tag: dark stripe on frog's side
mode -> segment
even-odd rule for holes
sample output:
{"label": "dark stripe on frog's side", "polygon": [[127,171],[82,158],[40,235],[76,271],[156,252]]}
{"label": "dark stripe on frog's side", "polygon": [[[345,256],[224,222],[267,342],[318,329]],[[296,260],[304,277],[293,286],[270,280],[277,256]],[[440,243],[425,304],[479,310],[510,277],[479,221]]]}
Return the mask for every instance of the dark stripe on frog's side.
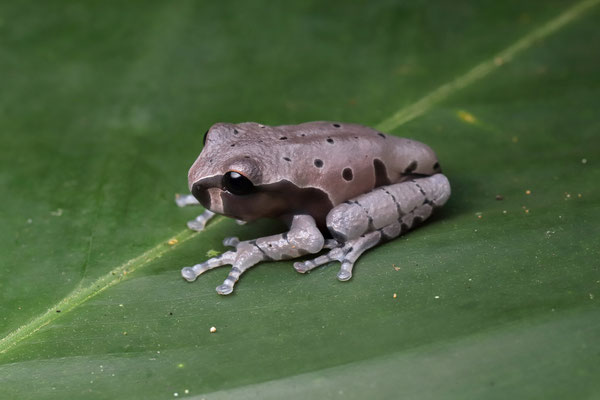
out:
{"label": "dark stripe on frog's side", "polygon": [[236,196],[224,191],[220,196],[223,202],[224,214],[244,218],[244,214],[252,215],[256,218],[279,218],[291,214],[308,214],[314,217],[320,229],[326,229],[325,220],[328,212],[333,208],[333,204],[327,193],[317,188],[311,187],[301,188],[289,181],[284,180],[273,183],[255,186],[255,193],[242,196]]}
{"label": "dark stripe on frog's side", "polygon": [[373,162],[375,177],[375,187],[385,186],[391,183],[387,173],[387,170],[384,162],[377,158],[374,158]]}

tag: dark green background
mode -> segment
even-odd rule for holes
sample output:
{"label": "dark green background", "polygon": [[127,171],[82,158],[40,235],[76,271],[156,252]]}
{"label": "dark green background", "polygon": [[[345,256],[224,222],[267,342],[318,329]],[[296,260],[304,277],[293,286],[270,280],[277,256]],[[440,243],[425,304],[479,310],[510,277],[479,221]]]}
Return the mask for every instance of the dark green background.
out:
{"label": "dark green background", "polygon": [[[563,14],[578,3],[569,1],[488,1],[219,2],[95,1],[1,2],[0,7],[0,339],[0,398],[171,398],[178,396],[282,398],[600,398],[600,188],[600,29],[600,5],[584,9],[575,19],[527,47],[513,59],[425,110],[421,116],[389,132],[421,140],[435,148],[454,191],[449,203],[426,226],[365,254],[356,265],[354,278],[346,284],[336,281],[337,265],[326,266],[305,276],[295,273],[290,262],[266,263],[246,273],[231,297],[219,297],[213,289],[226,277],[226,269],[214,270],[190,285],[180,278],[179,268],[205,260],[208,249],[222,250],[221,238],[235,234],[246,240],[281,230],[269,221],[241,227],[223,218],[198,235],[185,234],[185,223],[201,210],[176,208],[172,194],[187,190],[186,171],[201,149],[203,132],[215,121],[255,121],[273,125],[325,119],[377,125]],[[125,263],[151,250],[151,261],[135,260],[130,274],[121,277]],[[176,235],[186,240],[171,249],[164,242]],[[52,308],[64,298],[61,314]]]}

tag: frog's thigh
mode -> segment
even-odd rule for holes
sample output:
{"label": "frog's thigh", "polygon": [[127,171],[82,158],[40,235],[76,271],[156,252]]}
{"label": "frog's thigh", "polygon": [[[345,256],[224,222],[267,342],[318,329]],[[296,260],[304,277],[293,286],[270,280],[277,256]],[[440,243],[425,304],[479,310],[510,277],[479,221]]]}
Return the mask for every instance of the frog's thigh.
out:
{"label": "frog's thigh", "polygon": [[351,278],[353,265],[363,252],[383,241],[395,238],[408,230],[431,215],[433,208],[443,205],[447,200],[450,194],[450,186],[445,176],[440,174],[429,177],[417,179],[393,185],[381,187],[337,206],[331,210],[327,217],[327,225],[332,234],[342,245],[315,259],[293,264],[296,270],[301,273],[306,272],[320,265],[333,261],[338,261],[342,263],[338,279],[344,281]]}
{"label": "frog's thigh", "polygon": [[[333,208],[327,216],[327,226],[334,238],[344,242],[355,239],[368,232],[379,230],[388,238],[396,237],[431,215],[433,208],[442,206],[450,196],[450,186],[446,177],[440,173],[429,177],[420,178],[392,185],[379,187],[370,192],[357,197]],[[401,230],[397,229],[399,223]],[[382,231],[387,228],[386,232]]]}

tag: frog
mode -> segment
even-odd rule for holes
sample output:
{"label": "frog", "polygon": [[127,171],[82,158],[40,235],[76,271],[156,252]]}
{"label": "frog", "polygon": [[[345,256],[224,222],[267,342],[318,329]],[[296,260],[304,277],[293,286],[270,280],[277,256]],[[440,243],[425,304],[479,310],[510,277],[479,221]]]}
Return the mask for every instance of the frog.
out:
{"label": "frog", "polygon": [[182,268],[181,276],[190,283],[207,271],[227,265],[231,268],[224,282],[216,288],[217,294],[230,295],[242,274],[260,262],[292,259],[309,256],[292,264],[298,273],[306,273],[324,264],[339,262],[338,281],[351,280],[355,263],[365,251],[399,236],[418,226],[447,202],[451,193],[449,180],[442,172],[437,156],[429,146],[419,141],[387,134],[363,125],[330,121],[317,121],[290,125],[270,126],[254,122],[234,123],[216,123],[204,134],[202,150],[188,171],[189,194],[176,196],[177,206],[202,205],[206,210],[187,225],[191,230],[202,231],[208,222],[218,214],[233,218],[241,224],[264,218],[279,219],[289,228],[282,233],[241,242],[236,236],[223,239],[223,245],[232,249],[198,264]]}

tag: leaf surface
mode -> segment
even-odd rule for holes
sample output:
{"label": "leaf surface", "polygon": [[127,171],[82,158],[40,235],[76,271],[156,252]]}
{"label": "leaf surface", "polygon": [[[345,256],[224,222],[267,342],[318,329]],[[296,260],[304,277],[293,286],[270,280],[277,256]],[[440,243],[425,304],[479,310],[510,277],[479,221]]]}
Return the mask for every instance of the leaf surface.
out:
{"label": "leaf surface", "polygon": [[[599,0],[550,2],[334,2],[325,7],[320,2],[126,2],[1,3],[0,8],[0,141],[1,230],[0,235],[0,398],[283,398],[592,398],[600,396],[600,263],[600,157]],[[241,227],[223,217],[211,222],[204,233],[193,234],[184,225],[201,210],[175,208],[172,194],[186,191],[186,172],[201,149],[203,132],[215,121],[257,121],[273,125],[325,119],[362,123],[426,142],[436,150],[454,191],[449,203],[423,227],[366,253],[357,263],[352,281],[342,284],[335,279],[338,265],[325,266],[305,276],[297,274],[289,261],[262,264],[244,274],[233,295],[221,298],[213,290],[226,277],[226,269],[213,270],[191,284],[180,279],[179,268],[205,260],[209,251],[223,251],[222,237],[236,235],[246,240],[281,231],[282,227],[267,220]]]}

